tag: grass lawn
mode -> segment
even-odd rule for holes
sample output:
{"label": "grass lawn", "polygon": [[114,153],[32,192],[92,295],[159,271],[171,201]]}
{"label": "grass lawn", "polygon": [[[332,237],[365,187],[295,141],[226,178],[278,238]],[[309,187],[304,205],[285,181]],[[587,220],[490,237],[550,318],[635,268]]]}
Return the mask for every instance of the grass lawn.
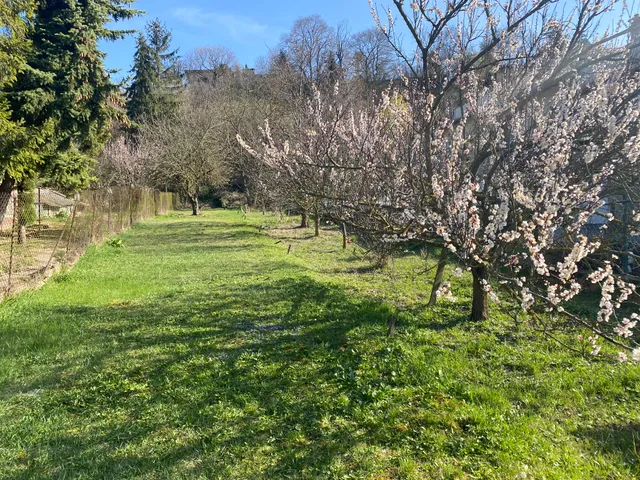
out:
{"label": "grass lawn", "polygon": [[[450,478],[611,479],[640,477],[640,366],[619,364],[608,355],[596,360],[585,359],[524,329],[515,329],[511,320],[497,315],[487,323],[469,325],[469,278],[461,277],[452,287],[461,300],[428,310],[429,278],[419,274],[425,263],[412,255],[400,259],[386,272],[371,271],[351,248],[342,252],[340,236],[326,230],[320,239],[306,238],[313,232],[273,227],[277,219],[256,213],[245,218],[236,211],[208,211],[198,219],[178,212],[143,223],[121,236],[123,249],[106,245],[92,248],[72,270],[58,274],[38,291],[24,293],[0,304],[0,478],[15,479],[182,479],[343,479]],[[387,317],[398,308],[398,334],[387,339]]]}

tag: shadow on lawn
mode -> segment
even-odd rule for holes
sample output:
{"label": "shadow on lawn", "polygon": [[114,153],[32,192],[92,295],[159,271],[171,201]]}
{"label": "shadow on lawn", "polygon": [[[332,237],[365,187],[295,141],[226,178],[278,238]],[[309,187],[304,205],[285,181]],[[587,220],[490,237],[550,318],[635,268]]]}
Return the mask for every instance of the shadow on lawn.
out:
{"label": "shadow on lawn", "polygon": [[[265,235],[256,229],[255,226],[248,224],[231,224],[220,222],[212,221],[192,222],[187,224],[175,223],[162,224],[162,228],[160,232],[158,230],[158,225],[151,223],[137,226],[132,237],[134,239],[139,236],[152,235],[154,243],[168,246],[173,245],[185,245],[190,246],[196,244],[212,247],[217,246],[211,242],[213,236],[217,243],[228,241],[234,241],[241,240],[250,242],[258,238],[264,238]],[[223,227],[227,231],[215,231]],[[228,231],[229,228],[233,228],[233,231]]]}
{"label": "shadow on lawn", "polygon": [[640,474],[640,424],[636,422],[630,422],[627,424],[614,424],[596,427],[579,429],[576,433],[577,437],[593,441],[594,452],[603,451],[609,454],[620,455],[628,465],[633,466],[636,474]]}
{"label": "shadow on lawn", "polygon": [[[39,303],[36,317],[80,326],[71,330],[83,336],[68,352],[62,352],[40,376],[4,384],[2,397],[17,397],[6,419],[18,425],[25,453],[13,461],[22,467],[15,478],[232,478],[328,478],[336,460],[348,464],[361,444],[392,448],[399,445],[389,432],[379,435],[380,423],[359,416],[371,400],[353,378],[361,361],[352,344],[374,336],[383,347],[390,309],[384,303],[348,294],[342,288],[316,281],[287,256],[266,260],[257,252],[272,241],[250,225],[238,224],[229,232],[230,224],[208,221],[142,225],[127,235],[126,246],[151,251],[153,245],[164,245],[163,254],[185,256],[183,267],[197,282],[176,285],[162,294],[106,306],[44,307]],[[627,454],[638,429],[576,432],[579,437],[592,438],[594,447],[611,453],[622,452],[628,465],[637,466],[637,458]],[[438,331],[453,328],[467,321],[468,304],[434,310],[427,318],[411,310],[412,327]],[[25,343],[22,352],[29,352],[27,324],[0,332],[7,344],[13,340]],[[216,273],[217,283],[207,284],[202,278],[204,265]],[[233,260],[226,264],[215,264],[220,248]],[[210,255],[190,264],[186,257],[206,252]],[[45,345],[42,351],[54,350],[55,345]],[[90,356],[82,350],[95,345]]]}
{"label": "shadow on lawn", "polygon": [[[62,375],[64,369],[53,370],[42,395],[43,412],[61,411],[65,417],[75,419],[77,433],[60,432],[33,445],[34,454],[47,459],[48,464],[30,464],[21,478],[36,478],[53,471],[101,477],[143,475],[191,464],[200,473],[225,477],[224,472],[262,452],[264,464],[260,473],[245,478],[303,477],[302,470],[313,476],[326,472],[334,457],[349,454],[357,442],[350,430],[323,430],[322,421],[328,416],[349,417],[360,400],[336,380],[338,365],[342,362],[348,333],[355,328],[369,328],[368,334],[383,336],[389,311],[385,305],[347,296],[342,290],[302,276],[265,284],[258,281],[226,286],[223,293],[205,290],[173,292],[147,301],[142,305],[119,305],[103,308],[80,307],[49,312],[53,316],[65,315],[69,319],[84,318],[91,337],[105,346],[101,354],[93,357],[79,372],[77,364],[65,366],[78,372],[72,377]],[[347,399],[338,406],[334,397],[345,394]]]}

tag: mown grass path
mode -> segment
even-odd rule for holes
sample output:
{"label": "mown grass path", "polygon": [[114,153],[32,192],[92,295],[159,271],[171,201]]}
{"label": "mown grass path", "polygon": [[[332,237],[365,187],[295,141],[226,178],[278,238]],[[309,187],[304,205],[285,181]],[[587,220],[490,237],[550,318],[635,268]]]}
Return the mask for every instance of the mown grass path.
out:
{"label": "mown grass path", "polygon": [[[351,251],[341,252],[338,238],[326,231],[320,240],[302,238],[299,231],[283,229],[273,232],[283,243],[256,227],[276,220],[255,213],[245,220],[238,212],[214,211],[198,219],[177,213],[139,225],[121,237],[125,248],[95,247],[70,271],[56,276],[41,290],[21,295],[0,305],[0,479],[66,478],[145,479],[416,478],[633,478],[639,473],[640,371],[636,365],[618,365],[606,358],[592,362],[540,339],[535,333],[514,329],[509,320],[499,317],[480,326],[465,323],[468,307],[463,301],[426,311],[427,287],[415,270],[423,265],[414,257],[398,260],[391,276],[370,271]],[[391,305],[400,306],[398,334],[389,340],[384,334]],[[463,294],[469,283],[463,278],[453,287]]]}

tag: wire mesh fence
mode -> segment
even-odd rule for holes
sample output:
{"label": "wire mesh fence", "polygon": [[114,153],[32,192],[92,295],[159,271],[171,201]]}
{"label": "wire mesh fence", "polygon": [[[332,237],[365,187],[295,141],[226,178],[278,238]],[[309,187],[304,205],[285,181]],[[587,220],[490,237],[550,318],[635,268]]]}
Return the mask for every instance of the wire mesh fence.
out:
{"label": "wire mesh fence", "polygon": [[85,191],[70,198],[51,189],[37,188],[33,191],[14,191],[0,194],[0,296],[16,291],[43,279],[61,265],[73,263],[93,243],[99,243],[145,219],[165,213],[174,208],[174,197],[172,193],[143,188],[117,188]]}

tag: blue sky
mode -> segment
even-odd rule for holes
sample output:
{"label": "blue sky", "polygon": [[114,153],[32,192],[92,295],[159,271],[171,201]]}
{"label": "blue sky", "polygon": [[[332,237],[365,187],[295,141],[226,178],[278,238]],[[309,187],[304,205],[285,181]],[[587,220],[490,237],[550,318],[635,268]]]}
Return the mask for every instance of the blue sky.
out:
{"label": "blue sky", "polygon": [[[119,28],[142,30],[147,20],[159,17],[173,32],[173,45],[183,53],[200,46],[222,45],[232,49],[242,65],[254,66],[257,58],[268,54],[269,50],[276,47],[282,35],[288,31],[297,18],[314,14],[320,14],[329,25],[336,26],[343,20],[348,20],[352,33],[374,26],[367,0],[248,0],[232,2],[228,1],[182,0],[138,0],[133,7],[146,11],[145,15],[129,21],[115,24]],[[121,70],[117,78],[124,76],[130,70],[135,46],[134,36],[115,42],[102,42],[101,49],[107,54],[106,63],[107,68]],[[380,7],[386,6],[387,2],[380,1]]]}

